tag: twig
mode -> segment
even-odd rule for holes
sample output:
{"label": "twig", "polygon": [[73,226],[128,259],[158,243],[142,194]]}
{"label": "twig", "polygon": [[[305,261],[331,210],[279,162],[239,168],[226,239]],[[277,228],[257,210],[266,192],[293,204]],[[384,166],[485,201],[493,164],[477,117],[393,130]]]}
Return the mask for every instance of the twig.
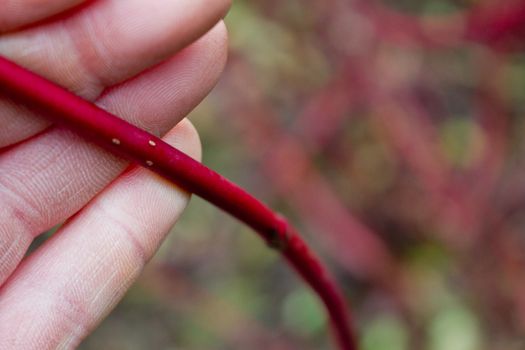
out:
{"label": "twig", "polygon": [[105,149],[150,169],[184,189],[205,199],[242,221],[255,230],[272,247],[278,250],[317,293],[326,306],[340,349],[351,350],[358,348],[350,326],[350,318],[341,292],[322,264],[288,222],[235,184],[149,133],[136,127],[72,93],[0,56],[0,91],[14,100],[25,105],[53,121],[69,128]]}

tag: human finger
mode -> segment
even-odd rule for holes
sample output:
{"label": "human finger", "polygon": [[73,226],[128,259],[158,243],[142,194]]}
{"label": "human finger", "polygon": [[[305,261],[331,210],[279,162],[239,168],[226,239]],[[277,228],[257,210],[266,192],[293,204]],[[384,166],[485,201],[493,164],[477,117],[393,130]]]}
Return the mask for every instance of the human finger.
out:
{"label": "human finger", "polygon": [[[118,175],[126,166],[125,162],[62,128],[55,128],[39,135],[0,155],[0,238],[0,284],[7,278],[20,261],[34,237],[53,226],[62,222],[80,209]],[[173,59],[124,84],[109,91],[98,101],[104,108],[149,130],[162,135],[187,114],[212,88],[223,68],[226,56],[226,32],[223,24],[219,24],[207,35]]]}
{"label": "human finger", "polygon": [[[24,30],[0,36],[0,53],[20,64],[54,81],[81,96],[90,100],[95,100],[105,88],[120,83],[169,58],[181,49],[201,36],[216,24],[228,9],[229,0],[169,0],[158,1],[136,0],[98,0],[69,17]],[[0,148],[19,142],[32,136],[45,129],[50,123],[41,119],[36,119],[34,114],[7,99],[0,99]]]}
{"label": "human finger", "polygon": [[13,30],[22,26],[24,26],[65,11],[87,0],[2,0],[2,10],[0,13],[0,33]]}
{"label": "human finger", "polygon": [[[115,305],[154,253],[187,204],[190,195],[144,168],[135,168],[119,177],[22,264],[0,293],[0,349],[74,349],[79,343]],[[191,156],[200,158],[200,145],[196,131],[188,121],[184,119],[164,139]]]}

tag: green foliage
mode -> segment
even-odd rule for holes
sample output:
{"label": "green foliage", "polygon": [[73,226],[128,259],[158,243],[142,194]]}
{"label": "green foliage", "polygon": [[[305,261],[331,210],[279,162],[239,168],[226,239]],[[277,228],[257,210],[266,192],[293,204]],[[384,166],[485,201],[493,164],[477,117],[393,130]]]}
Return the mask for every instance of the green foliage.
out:
{"label": "green foliage", "polygon": [[312,294],[312,292],[303,288],[292,291],[286,298],[283,307],[283,319],[285,326],[295,333],[302,337],[311,338],[312,335],[319,334],[326,326],[326,317],[322,306],[316,296]]}
{"label": "green foliage", "polygon": [[446,307],[439,311],[431,322],[429,329],[429,350],[477,350],[481,348],[481,330],[476,315],[464,305],[459,304]]}
{"label": "green foliage", "polygon": [[409,335],[406,328],[402,322],[391,315],[383,315],[375,319],[364,328],[361,344],[363,350],[409,350]]}

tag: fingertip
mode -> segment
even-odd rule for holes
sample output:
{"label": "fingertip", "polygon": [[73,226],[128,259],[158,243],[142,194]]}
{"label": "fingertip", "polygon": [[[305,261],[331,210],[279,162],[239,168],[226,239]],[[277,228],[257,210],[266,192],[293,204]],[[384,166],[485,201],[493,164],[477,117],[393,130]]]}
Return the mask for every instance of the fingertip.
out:
{"label": "fingertip", "polygon": [[0,13],[0,33],[8,32],[29,25],[33,24],[49,17],[57,15],[65,11],[69,10],[86,2],[88,0],[55,0],[51,1],[47,0],[13,0],[11,1],[2,1],[2,10]]}
{"label": "fingertip", "polygon": [[192,123],[186,118],[184,118],[172,129],[165,135],[164,140],[171,145],[196,160],[200,162],[202,158],[202,147],[199,135],[196,129]]}
{"label": "fingertip", "polygon": [[214,0],[212,1],[217,11],[215,12],[219,14],[221,19],[225,17],[228,13],[232,5],[232,0]]}
{"label": "fingertip", "polygon": [[212,40],[215,40],[217,51],[217,55],[220,69],[219,74],[223,72],[227,62],[228,57],[229,39],[228,31],[225,22],[222,20],[217,23],[217,24],[212,30],[210,35]]}

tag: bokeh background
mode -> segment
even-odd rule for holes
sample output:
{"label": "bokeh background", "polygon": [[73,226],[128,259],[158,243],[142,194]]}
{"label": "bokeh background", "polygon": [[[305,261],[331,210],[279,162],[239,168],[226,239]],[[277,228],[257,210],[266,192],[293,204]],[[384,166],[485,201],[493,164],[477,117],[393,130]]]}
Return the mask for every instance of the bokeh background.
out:
{"label": "bokeh background", "polygon": [[[349,300],[363,350],[511,350],[525,349],[525,24],[525,2],[520,0],[236,0],[226,20],[231,36],[229,64],[218,87],[191,116],[201,133],[205,163],[241,185],[292,220],[338,278]],[[282,260],[249,230],[196,197],[187,212],[131,291],[98,330],[84,342],[80,349],[233,349],[264,350],[297,349],[308,350],[332,348],[324,313],[318,301]]]}

